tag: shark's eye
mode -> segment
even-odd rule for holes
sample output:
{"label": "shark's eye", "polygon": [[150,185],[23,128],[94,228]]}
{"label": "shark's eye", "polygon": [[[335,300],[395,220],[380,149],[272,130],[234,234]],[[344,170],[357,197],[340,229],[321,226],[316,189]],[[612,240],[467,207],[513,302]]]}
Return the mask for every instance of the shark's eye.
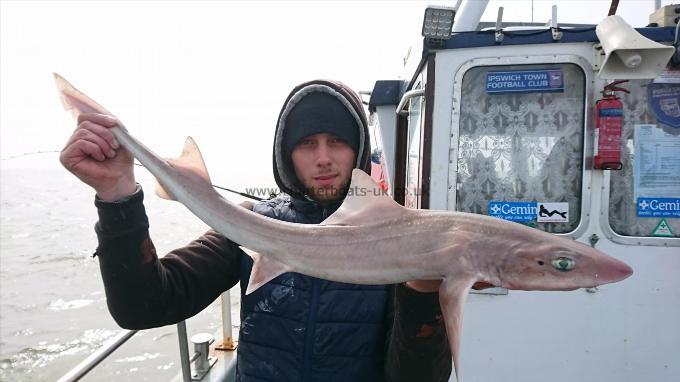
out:
{"label": "shark's eye", "polygon": [[576,264],[574,260],[573,259],[568,257],[561,256],[556,258],[552,261],[552,263],[553,267],[560,271],[564,272],[573,270]]}

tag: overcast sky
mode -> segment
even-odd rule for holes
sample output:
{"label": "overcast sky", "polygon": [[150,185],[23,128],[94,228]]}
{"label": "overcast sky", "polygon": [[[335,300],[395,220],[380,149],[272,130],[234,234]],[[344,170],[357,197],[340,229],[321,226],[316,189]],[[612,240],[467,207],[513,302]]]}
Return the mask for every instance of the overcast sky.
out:
{"label": "overcast sky", "polygon": [[[370,90],[375,80],[403,78],[402,59],[411,43],[419,38],[423,12],[427,4],[452,5],[456,2],[429,1],[262,2],[101,1],[39,2],[1,0],[0,16],[0,152],[2,168],[26,165],[55,166],[56,154],[7,159],[28,152],[60,149],[75,125],[70,116],[61,109],[50,73],[58,72],[123,120],[133,134],[162,156],[173,156],[179,152],[185,136],[192,135],[201,147],[215,184],[236,188],[273,184],[271,173],[271,147],[276,118],[284,99],[293,86],[303,81],[316,78],[330,78],[343,81],[358,90]],[[533,6],[534,21],[546,22],[551,16],[550,7],[558,4],[558,22],[596,23],[606,16],[610,1],[536,1]],[[505,6],[504,21],[531,21],[532,1],[492,1],[482,19],[495,22],[498,6]],[[645,26],[654,4],[653,0],[621,0],[618,13],[634,26]]]}

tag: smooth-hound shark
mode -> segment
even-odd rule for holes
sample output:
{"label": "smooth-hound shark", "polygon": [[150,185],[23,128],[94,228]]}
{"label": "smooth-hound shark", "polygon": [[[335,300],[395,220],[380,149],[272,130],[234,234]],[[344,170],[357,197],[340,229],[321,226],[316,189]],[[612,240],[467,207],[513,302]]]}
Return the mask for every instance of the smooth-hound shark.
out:
{"label": "smooth-hound shark", "polygon": [[[123,124],[110,129],[120,144],[132,153],[158,180],[164,189],[161,193],[183,204],[205,223],[241,246],[255,261],[246,293],[250,293],[280,274],[291,271],[333,281],[360,284],[394,284],[414,280],[442,280],[439,297],[453,358],[456,380],[460,382],[459,347],[464,304],[470,288],[477,282],[514,290],[562,291],[593,287],[622,280],[634,272],[628,265],[585,244],[519,224],[481,215],[461,212],[407,209],[395,202],[363,171],[354,169],[348,194],[340,208],[319,225],[305,225],[280,221],[260,215],[227,200],[217,193],[212,186],[200,152],[191,138],[187,138],[182,155],[177,160],[163,160],[129,134]],[[75,88],[62,77],[54,75],[64,106],[76,116],[83,113],[114,115]]]}

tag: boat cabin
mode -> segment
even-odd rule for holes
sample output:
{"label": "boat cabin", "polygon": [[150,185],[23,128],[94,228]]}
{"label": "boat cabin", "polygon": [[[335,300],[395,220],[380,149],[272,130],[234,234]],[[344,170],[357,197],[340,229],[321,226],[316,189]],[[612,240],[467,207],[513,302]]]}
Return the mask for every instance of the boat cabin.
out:
{"label": "boat cabin", "polygon": [[[451,35],[424,34],[421,46],[409,50],[406,80],[376,81],[369,105],[388,190],[398,202],[410,208],[449,210],[494,216],[581,241],[630,264],[636,273],[624,282],[569,293],[508,291],[500,288],[472,292],[466,306],[461,347],[461,367],[463,380],[488,381],[506,380],[537,381],[680,381],[680,276],[680,140],[680,56],[677,26],[652,26],[634,29],[620,25],[605,30],[604,38],[596,25],[563,25],[541,26],[502,22],[502,9],[497,24],[465,20],[461,32],[456,32],[457,18],[466,16],[458,11]],[[428,17],[441,20],[456,11],[443,8]]]}

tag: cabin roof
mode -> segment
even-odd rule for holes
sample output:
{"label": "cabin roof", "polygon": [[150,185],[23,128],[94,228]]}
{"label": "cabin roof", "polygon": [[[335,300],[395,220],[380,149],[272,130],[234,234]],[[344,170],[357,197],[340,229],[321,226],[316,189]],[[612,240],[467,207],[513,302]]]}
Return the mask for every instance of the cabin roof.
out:
{"label": "cabin roof", "polygon": [[[558,28],[562,32],[562,38],[558,41],[553,41],[550,28],[541,25],[542,29],[531,29],[523,30],[513,29],[504,31],[504,40],[498,44],[495,40],[495,31],[491,29],[483,29],[490,27],[493,23],[480,23],[479,28],[484,30],[455,33],[441,45],[433,44],[426,39],[422,40],[422,53],[420,57],[418,67],[415,71],[417,73],[423,65],[425,59],[429,54],[448,50],[470,48],[516,45],[551,44],[578,43],[595,43],[599,42],[593,25],[569,25]],[[410,82],[401,80],[376,81],[369,103],[369,111],[375,111],[376,106],[387,105],[397,105],[402,95],[409,87]],[[646,27],[635,29],[643,36],[657,42],[673,42],[675,38],[675,27]],[[513,23],[504,23],[504,27],[520,27],[537,28],[537,25]]]}
{"label": "cabin roof", "polygon": [[[572,28],[559,27],[558,30],[563,32],[562,37],[559,41],[553,41],[550,28],[546,28],[541,30],[519,30],[505,31],[503,41],[499,43],[495,41],[495,30],[483,30],[467,32],[460,32],[453,35],[446,41],[443,46],[437,47],[425,40],[423,44],[423,55],[435,50],[461,49],[466,48],[517,45],[574,43],[587,42],[599,42],[595,32],[595,26],[590,27]],[[673,42],[675,37],[675,27],[645,27],[636,29],[640,34],[654,41],[661,42]]]}

